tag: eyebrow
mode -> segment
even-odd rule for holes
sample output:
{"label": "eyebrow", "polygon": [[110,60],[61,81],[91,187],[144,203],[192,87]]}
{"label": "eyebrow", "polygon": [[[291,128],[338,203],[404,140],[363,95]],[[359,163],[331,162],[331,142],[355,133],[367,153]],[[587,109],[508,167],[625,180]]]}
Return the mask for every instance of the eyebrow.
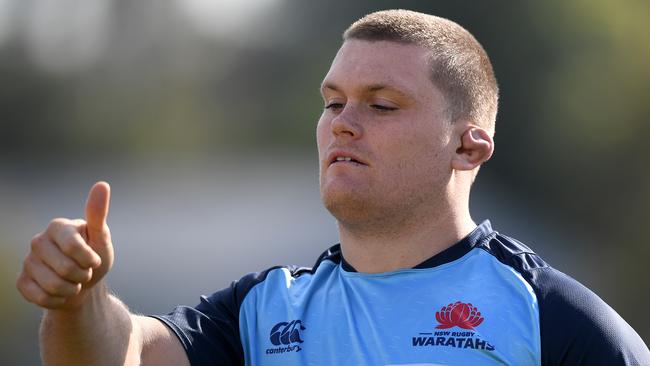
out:
{"label": "eyebrow", "polygon": [[[412,100],[414,99],[412,95],[402,90],[387,84],[381,83],[373,84],[364,87],[363,92],[375,92],[379,91],[384,90],[394,93],[404,98],[407,98]],[[321,93],[326,89],[328,89],[339,92],[342,90],[335,84],[331,82],[324,82],[321,87]]]}

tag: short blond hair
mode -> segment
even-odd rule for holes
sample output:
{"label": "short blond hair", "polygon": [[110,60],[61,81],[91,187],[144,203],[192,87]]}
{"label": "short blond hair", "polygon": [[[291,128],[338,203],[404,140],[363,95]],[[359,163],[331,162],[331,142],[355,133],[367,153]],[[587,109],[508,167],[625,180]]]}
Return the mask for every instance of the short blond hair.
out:
{"label": "short blond hair", "polygon": [[381,11],[369,14],[352,24],[343,34],[343,40],[390,41],[421,45],[430,51],[431,80],[441,89],[447,100],[451,120],[465,119],[493,133],[498,105],[498,86],[491,63],[485,51],[478,41],[463,27],[447,19],[431,15],[402,9]]}

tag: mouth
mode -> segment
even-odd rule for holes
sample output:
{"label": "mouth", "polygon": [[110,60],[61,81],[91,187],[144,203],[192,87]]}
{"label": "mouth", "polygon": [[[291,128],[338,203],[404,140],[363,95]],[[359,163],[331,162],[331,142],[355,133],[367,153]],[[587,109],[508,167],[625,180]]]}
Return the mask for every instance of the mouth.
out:
{"label": "mouth", "polygon": [[358,161],[357,160],[350,157],[337,157],[332,163],[332,164],[336,163],[345,162],[350,162],[358,164],[363,164]]}
{"label": "mouth", "polygon": [[334,152],[330,154],[328,161],[329,161],[329,165],[342,164],[352,164],[362,166],[367,166],[368,164],[363,161],[359,158],[353,154],[345,152]]}

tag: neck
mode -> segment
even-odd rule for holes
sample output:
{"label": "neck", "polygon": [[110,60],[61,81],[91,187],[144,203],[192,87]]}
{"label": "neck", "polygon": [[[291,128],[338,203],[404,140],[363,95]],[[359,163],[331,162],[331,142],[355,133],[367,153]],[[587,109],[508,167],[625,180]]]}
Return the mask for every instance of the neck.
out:
{"label": "neck", "polygon": [[357,271],[368,273],[379,273],[411,268],[453,245],[471,232],[476,226],[466,208],[461,215],[452,213],[445,215],[412,215],[406,220],[402,220],[394,225],[387,225],[383,222],[381,231],[376,227],[371,230],[344,224],[339,221],[339,232],[343,254],[347,262],[351,264]]}

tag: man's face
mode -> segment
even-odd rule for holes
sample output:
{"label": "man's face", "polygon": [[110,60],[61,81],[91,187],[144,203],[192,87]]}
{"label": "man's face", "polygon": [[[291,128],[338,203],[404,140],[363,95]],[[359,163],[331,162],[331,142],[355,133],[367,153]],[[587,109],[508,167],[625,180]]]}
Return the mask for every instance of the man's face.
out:
{"label": "man's face", "polygon": [[320,181],[321,197],[326,207],[342,223],[353,225],[416,212],[421,205],[433,207],[444,198],[446,186],[451,176],[451,160],[456,148],[451,138],[451,126],[445,110],[446,104],[444,97],[431,81],[426,50],[419,46],[386,41],[347,40],[337,54],[322,84],[322,91],[325,107],[318,123],[317,136],[320,164]]}

